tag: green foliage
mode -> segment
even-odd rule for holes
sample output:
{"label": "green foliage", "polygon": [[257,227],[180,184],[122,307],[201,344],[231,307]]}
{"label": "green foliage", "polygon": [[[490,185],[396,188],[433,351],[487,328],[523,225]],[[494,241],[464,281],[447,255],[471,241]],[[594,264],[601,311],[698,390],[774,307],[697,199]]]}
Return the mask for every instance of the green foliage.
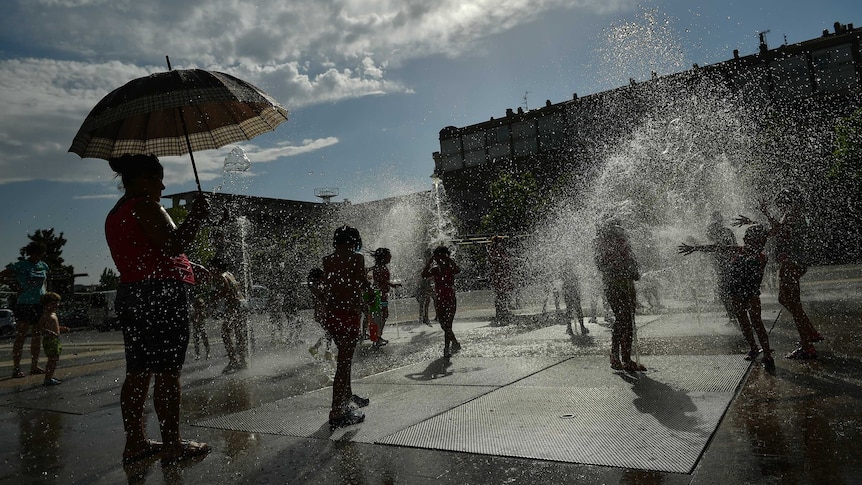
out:
{"label": "green foliage", "polygon": [[102,273],[100,277],[99,282],[97,289],[101,291],[115,290],[118,288],[120,279],[119,275],[111,268],[105,268]]}
{"label": "green foliage", "polygon": [[491,205],[491,211],[483,217],[480,226],[481,232],[492,234],[507,234],[511,235],[529,233],[535,226],[544,210],[545,201],[540,192],[536,180],[531,172],[527,171],[518,174],[503,172],[497,180],[492,183],[490,191]]}
{"label": "green foliage", "polygon": [[834,154],[835,160],[829,174],[833,177],[845,177],[857,181],[862,177],[862,109],[859,109],[849,116],[840,120],[836,125],[835,130],[836,137]]}

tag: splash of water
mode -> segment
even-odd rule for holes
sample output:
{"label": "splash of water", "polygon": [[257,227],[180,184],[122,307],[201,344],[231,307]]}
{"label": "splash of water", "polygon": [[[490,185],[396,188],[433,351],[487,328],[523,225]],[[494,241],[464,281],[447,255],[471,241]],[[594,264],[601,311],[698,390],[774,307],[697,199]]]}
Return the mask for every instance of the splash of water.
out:
{"label": "splash of water", "polygon": [[432,220],[428,230],[429,241],[428,247],[432,249],[442,245],[451,246],[456,232],[451,216],[451,211],[445,188],[441,179],[433,177],[432,200]]}
{"label": "splash of water", "polygon": [[[752,198],[748,171],[751,160],[756,157],[753,147],[755,143],[747,110],[723,84],[706,79],[657,79],[650,83],[631,88],[625,95],[607,97],[608,111],[618,113],[618,118],[606,117],[603,125],[589,127],[590,132],[578,134],[571,144],[580,147],[592,162],[579,184],[573,185],[554,202],[547,221],[525,245],[525,259],[535,274],[554,274],[564,261],[572,261],[588,286],[597,287],[598,274],[593,263],[592,243],[597,222],[611,216],[620,218],[630,234],[633,246],[641,265],[642,285],[658,286],[666,296],[686,297],[692,285],[709,289],[714,283],[702,275],[709,275],[708,261],[691,257],[684,259],[676,253],[676,246],[688,237],[705,244],[704,231],[711,212],[718,211],[727,219],[741,213]],[[607,63],[625,66],[633,45],[643,52],[672,54],[664,63],[674,64],[678,50],[650,42],[665,42],[671,35],[654,35],[655,20],[650,16],[641,38],[637,40],[638,29],[628,29],[632,42],[621,44],[616,58]],[[585,146],[585,140],[604,132],[618,134],[595,147]],[[693,261],[701,265],[700,270],[689,268]],[[700,281],[691,281],[694,274]]]}

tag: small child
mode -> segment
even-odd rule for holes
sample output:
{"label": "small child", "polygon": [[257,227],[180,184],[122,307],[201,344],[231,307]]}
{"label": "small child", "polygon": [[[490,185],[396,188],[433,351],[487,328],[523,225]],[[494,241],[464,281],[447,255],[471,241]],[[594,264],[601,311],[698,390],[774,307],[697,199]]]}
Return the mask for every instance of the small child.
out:
{"label": "small child", "polygon": [[[762,364],[768,368],[774,368],[774,361],[766,330],[761,317],[760,287],[768,257],[762,252],[769,235],[763,225],[753,225],[746,230],[743,240],[744,246],[726,245],[708,245],[694,246],[683,244],[679,246],[679,253],[687,255],[695,251],[712,252],[727,252],[733,254],[728,263],[728,295],[733,315],[739,323],[743,335],[751,349],[746,355],[745,360],[754,360],[759,353],[763,353]],[[753,334],[756,333],[762,349],[758,348]]]}
{"label": "small child", "polygon": [[53,376],[56,369],[61,351],[61,347],[59,335],[62,332],[70,332],[68,327],[59,325],[59,321],[56,313],[61,299],[60,295],[54,292],[46,292],[41,298],[40,302],[43,308],[42,314],[37,324],[37,328],[41,332],[43,349],[48,360],[46,365],[43,385],[48,386],[60,385],[61,381],[54,378]]}
{"label": "small child", "polygon": [[388,297],[392,288],[401,287],[400,283],[392,282],[391,275],[388,265],[392,259],[390,250],[387,248],[379,248],[374,251],[373,255],[375,263],[371,269],[372,275],[373,286],[380,294],[380,309],[376,312],[372,312],[372,322],[377,326],[376,335],[376,339],[374,339],[374,348],[379,348],[389,343],[382,336],[386,322],[389,316],[388,303]]}
{"label": "small child", "polygon": [[[324,274],[322,269],[316,267],[310,270],[307,277],[307,285],[312,295],[313,301],[314,321],[323,327],[325,316],[325,295],[323,285],[323,278]],[[316,357],[321,346],[325,343],[326,347],[324,356],[325,360],[332,360],[333,356],[331,351],[332,337],[324,329],[324,335],[318,339],[316,343],[307,349],[311,355]]]}

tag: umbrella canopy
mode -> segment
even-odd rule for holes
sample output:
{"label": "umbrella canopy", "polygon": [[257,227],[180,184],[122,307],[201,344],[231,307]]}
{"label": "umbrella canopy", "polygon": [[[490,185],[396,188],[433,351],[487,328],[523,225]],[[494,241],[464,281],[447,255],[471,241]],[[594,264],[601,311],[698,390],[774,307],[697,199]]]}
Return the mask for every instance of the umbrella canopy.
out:
{"label": "umbrella canopy", "polygon": [[287,110],[267,94],[251,84],[228,74],[197,69],[162,72],[133,80],[105,96],[91,111],[78,131],[69,150],[83,158],[98,158],[107,159],[128,154],[151,154],[159,156],[173,156],[190,153],[197,182],[198,178],[192,152],[218,148],[234,142],[250,140],[256,136],[273,130],[287,119]]}

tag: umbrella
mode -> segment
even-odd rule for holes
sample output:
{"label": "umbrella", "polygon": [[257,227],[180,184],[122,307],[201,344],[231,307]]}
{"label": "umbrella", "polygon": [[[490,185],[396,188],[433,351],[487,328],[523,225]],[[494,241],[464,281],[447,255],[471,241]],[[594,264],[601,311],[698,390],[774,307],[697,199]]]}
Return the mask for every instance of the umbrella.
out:
{"label": "umbrella", "polygon": [[189,153],[198,190],[202,190],[192,152],[202,150],[215,149],[237,141],[250,140],[260,134],[271,131],[287,119],[287,110],[266,93],[249,83],[225,73],[194,69],[158,73],[133,80],[109,93],[91,110],[76,135],[69,150],[83,158],[98,158],[107,159],[128,154],[152,154],[158,156],[174,156]]}

